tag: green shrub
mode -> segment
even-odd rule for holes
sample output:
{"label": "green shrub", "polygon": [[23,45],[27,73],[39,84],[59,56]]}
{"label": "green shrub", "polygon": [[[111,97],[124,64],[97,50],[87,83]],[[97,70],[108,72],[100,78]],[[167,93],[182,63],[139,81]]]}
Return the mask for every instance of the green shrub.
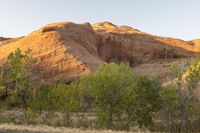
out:
{"label": "green shrub", "polygon": [[132,82],[135,82],[135,86],[129,89],[126,93],[124,97],[124,107],[123,107],[125,115],[126,128],[129,129],[129,126],[130,128],[132,122],[134,122],[140,126],[138,127],[147,127],[153,123],[153,120],[155,113],[159,111],[160,107],[161,100],[160,93],[161,89],[162,91],[162,86],[160,81],[159,79],[155,77],[139,76]]}
{"label": "green shrub", "polygon": [[94,97],[94,107],[96,108],[97,116],[98,120],[102,126],[109,128],[118,128],[123,125],[125,127],[120,127],[128,130],[131,125],[132,127],[135,122],[142,126],[148,126],[152,121],[154,113],[158,111],[160,106],[160,95],[161,85],[160,81],[156,78],[149,78],[145,76],[139,76],[135,75],[131,67],[126,64],[119,64],[112,63],[108,64],[103,64],[97,71],[86,76],[81,79],[80,86],[85,89],[87,89],[90,95]]}
{"label": "green shrub", "polygon": [[125,91],[129,88],[133,86],[133,81],[135,77],[135,76],[131,68],[126,64],[119,64],[111,63],[109,64],[103,64],[97,71],[86,76],[81,79],[81,87],[82,87],[89,90],[90,95],[94,97],[95,99],[95,105],[97,113],[98,120],[100,124],[109,128],[113,128],[115,126],[113,122],[120,118],[122,113],[123,101],[123,96]]}

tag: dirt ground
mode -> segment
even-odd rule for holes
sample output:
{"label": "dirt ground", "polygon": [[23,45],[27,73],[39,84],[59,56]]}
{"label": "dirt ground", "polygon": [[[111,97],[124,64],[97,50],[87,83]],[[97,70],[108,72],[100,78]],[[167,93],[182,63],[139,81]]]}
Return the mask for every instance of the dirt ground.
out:
{"label": "dirt ground", "polygon": [[146,75],[155,76],[159,76],[163,84],[163,85],[167,84],[174,79],[170,70],[171,65],[174,64],[184,64],[193,58],[183,58],[181,59],[173,59],[159,60],[153,61],[146,63],[144,63],[140,65],[138,65],[133,68],[136,73],[140,75]]}

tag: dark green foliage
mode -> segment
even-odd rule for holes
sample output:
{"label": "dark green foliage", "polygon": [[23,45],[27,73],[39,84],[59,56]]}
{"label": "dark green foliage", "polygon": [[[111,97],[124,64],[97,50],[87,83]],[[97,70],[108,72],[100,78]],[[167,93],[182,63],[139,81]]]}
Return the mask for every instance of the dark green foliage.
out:
{"label": "dark green foliage", "polygon": [[4,79],[4,84],[6,84],[6,92],[8,95],[7,101],[8,105],[12,106],[16,106],[24,108],[25,110],[26,111],[29,105],[29,101],[31,100],[33,85],[32,78],[34,71],[33,71],[36,60],[32,57],[31,52],[32,51],[28,49],[25,53],[22,53],[20,49],[15,50],[17,51],[11,53],[8,57],[7,62],[3,68],[4,72],[3,77],[5,80]]}
{"label": "dark green foliage", "polygon": [[18,93],[16,94],[21,98],[23,105],[25,109],[28,107],[28,101],[31,96],[32,88],[33,87],[31,83],[30,77],[32,76],[32,72],[33,66],[35,62],[35,61],[30,54],[31,51],[29,50],[24,53],[26,54],[22,54],[20,50],[18,49],[14,52],[16,53],[11,53],[8,58],[8,64],[11,69],[10,70],[10,76],[11,82],[14,82],[14,93]]}
{"label": "dark green foliage", "polygon": [[47,84],[45,84],[41,86],[37,91],[37,93],[33,100],[31,105],[31,109],[40,113],[43,111],[51,111],[55,109],[54,106],[55,106],[54,103],[52,96],[53,98],[53,87]]}
{"label": "dark green foliage", "polygon": [[166,90],[163,91],[161,96],[163,97],[163,105],[164,105],[161,111],[163,113],[162,117],[165,117],[164,121],[167,129],[170,129],[171,132],[181,132],[179,133],[188,132],[198,132],[199,130],[199,126],[193,126],[196,125],[194,122],[199,120],[199,114],[195,112],[200,112],[199,100],[196,94],[198,87],[200,79],[200,58],[197,58],[185,64],[173,64],[171,69],[176,79],[176,83],[173,85],[166,87]]}
{"label": "dark green foliage", "polygon": [[41,114],[42,111],[54,113],[55,112],[61,112],[65,114],[65,120],[67,125],[70,124],[70,118],[72,115],[72,113],[77,111],[79,106],[78,92],[78,88],[76,84],[74,83],[67,85],[63,83],[61,83],[55,86],[49,85],[48,84],[44,85],[38,90],[37,95],[32,102],[32,106],[31,107],[35,112],[39,112]]}
{"label": "dark green foliage", "polygon": [[133,85],[133,82],[132,82],[135,77],[133,73],[131,68],[128,65],[124,64],[120,64],[118,65],[114,63],[109,63],[111,64],[105,64],[100,67],[97,71],[97,72],[90,74],[86,76],[81,79],[81,87],[85,87],[84,88],[89,90],[90,94],[95,98],[95,106],[97,109],[97,113],[99,122],[103,125],[108,127],[109,128],[113,128],[115,120],[119,119],[122,113],[123,101],[124,92]]}
{"label": "dark green foliage", "polygon": [[79,105],[78,100],[78,86],[74,83],[70,83],[72,84],[67,85],[63,83],[61,83],[57,85],[55,89],[53,89],[53,94],[55,95],[55,99],[54,97],[56,104],[57,102],[57,109],[63,112],[68,112],[77,111],[78,105]]}
{"label": "dark green foliage", "polygon": [[138,123],[141,127],[143,126],[147,126],[152,123],[152,119],[155,112],[159,109],[160,105],[160,98],[159,93],[161,89],[161,84],[158,79],[153,78],[149,78],[145,76],[141,77],[134,74],[132,68],[125,64],[119,64],[111,63],[109,64],[105,64],[100,67],[96,72],[88,75],[82,78],[80,83],[82,88],[88,89],[90,93],[95,99],[94,103],[96,108],[98,119],[102,125],[109,128],[113,128],[117,126],[115,123],[120,122],[122,118],[122,122],[126,124],[124,128],[128,129],[134,122]]}
{"label": "dark green foliage", "polygon": [[180,112],[179,110],[180,106],[180,100],[179,102],[180,96],[179,91],[175,85],[168,85],[162,90],[161,95],[162,101],[160,114],[159,114],[161,117],[161,119],[163,122],[164,127],[167,128],[167,131],[174,132],[178,132],[178,130],[177,123]]}
{"label": "dark green foliage", "polygon": [[135,109],[136,115],[135,113],[137,123],[138,123],[140,127],[144,126],[146,127],[153,122],[152,121],[154,115],[160,108],[160,92],[162,88],[160,80],[157,78],[149,78],[145,76],[140,76],[142,77],[138,77],[138,78],[135,89],[136,97],[134,103],[135,101]]}
{"label": "dark green foliage", "polygon": [[158,78],[153,77],[141,76],[137,76],[137,79],[134,79],[136,80],[131,82],[135,82],[135,86],[128,89],[123,98],[124,100],[123,109],[125,116],[124,121],[126,122],[125,124],[125,128],[127,129],[135,123],[141,127],[147,127],[153,123],[153,118],[156,112],[159,111],[160,107],[160,92],[162,88],[161,84]]}

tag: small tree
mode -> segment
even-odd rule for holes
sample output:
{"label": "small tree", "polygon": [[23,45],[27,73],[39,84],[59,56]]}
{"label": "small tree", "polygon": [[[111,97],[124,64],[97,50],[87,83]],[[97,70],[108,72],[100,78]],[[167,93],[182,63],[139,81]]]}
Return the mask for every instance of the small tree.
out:
{"label": "small tree", "polygon": [[84,88],[89,90],[90,94],[95,98],[95,105],[97,112],[98,119],[100,123],[108,128],[113,128],[114,126],[114,121],[119,120],[122,114],[124,92],[133,85],[133,81],[135,77],[135,76],[132,69],[126,64],[119,64],[111,63],[109,64],[103,64],[97,71],[86,76],[81,79],[81,81],[80,86]]}
{"label": "small tree", "polygon": [[7,96],[6,95],[6,89],[4,85],[3,84],[3,72],[1,68],[0,75],[0,109],[2,107],[3,103],[5,100]]}
{"label": "small tree", "polygon": [[177,115],[181,114],[179,112],[180,106],[179,102],[180,96],[179,92],[176,86],[174,85],[168,85],[163,88],[161,92],[161,112],[160,110],[161,119],[165,123],[163,123],[167,130],[171,132],[178,132],[177,123],[179,116]]}
{"label": "small tree", "polygon": [[179,95],[179,107],[180,105],[179,112],[180,112],[179,117],[180,122],[179,124],[179,128],[180,126],[179,132],[182,133],[187,131],[191,129],[187,127],[192,119],[192,121],[195,119],[190,117],[191,111],[193,111],[192,107],[194,107],[193,104],[197,99],[195,97],[195,92],[199,85],[200,77],[200,58],[197,58],[186,64],[179,65],[177,64],[172,65],[172,67],[171,69],[173,73],[176,78],[176,84]]}
{"label": "small tree", "polygon": [[160,92],[162,88],[162,87],[161,83],[159,79],[155,77],[139,76],[132,82],[136,82],[135,83],[134,87],[130,87],[123,98],[124,98],[124,105],[123,109],[124,109],[126,116],[126,120],[125,118],[126,124],[126,128],[129,129],[129,128],[133,122],[135,122],[141,127],[146,127],[151,124],[152,124],[153,118],[153,117],[155,114],[160,108]]}
{"label": "small tree", "polygon": [[55,97],[54,99],[56,104],[57,102],[57,107],[55,108],[59,109],[57,110],[65,114],[65,117],[66,125],[69,125],[71,121],[70,121],[72,114],[72,112],[76,112],[78,110],[79,104],[78,93],[79,95],[78,90],[78,88],[76,84],[74,83],[70,83],[72,84],[67,85],[63,83],[61,83],[56,86],[56,89],[53,90],[53,93]]}
{"label": "small tree", "polygon": [[39,112],[40,115],[42,112],[43,111],[48,111],[46,112],[50,111],[55,110],[55,105],[53,104],[55,104],[53,100],[54,100],[53,97],[54,93],[53,95],[53,89],[55,88],[48,84],[43,84],[37,91],[36,95],[32,101],[31,104],[31,109],[36,112]]}
{"label": "small tree", "polygon": [[54,87],[51,85],[47,84],[43,84],[40,88],[38,88],[36,92],[36,96],[32,99],[30,107],[34,112],[35,113],[39,113],[39,115],[43,116],[42,118],[45,124],[46,123],[47,123],[49,119],[54,113],[56,108],[55,104],[56,104],[53,98],[54,98],[53,95],[54,97],[53,91]]}
{"label": "small tree", "polygon": [[5,94],[5,86],[3,84],[3,76],[4,74],[2,69],[0,69],[0,101],[3,101],[5,99],[3,98]]}
{"label": "small tree", "polygon": [[26,111],[29,105],[28,106],[29,99],[30,101],[33,86],[32,82],[32,78],[34,71],[33,71],[36,60],[32,57],[31,52],[31,50],[29,49],[23,53],[22,53],[20,49],[15,50],[17,51],[11,53],[8,57],[8,59],[6,64],[4,67],[5,75],[5,79],[7,86],[8,93],[12,96],[9,97],[9,99],[16,98],[13,102],[16,100],[20,100],[16,102],[19,102],[20,106],[24,108],[26,114]]}
{"label": "small tree", "polygon": [[33,101],[31,106],[33,110],[40,113],[41,115],[42,111],[44,111],[49,112],[47,113],[51,115],[55,112],[60,112],[64,114],[65,114],[65,116],[66,124],[69,125],[70,123],[70,119],[72,115],[72,111],[73,112],[77,111],[79,106],[78,95],[78,88],[76,84],[74,83],[67,85],[63,83],[59,83],[59,84],[55,86],[49,85],[48,84],[44,85],[38,90],[37,95]]}

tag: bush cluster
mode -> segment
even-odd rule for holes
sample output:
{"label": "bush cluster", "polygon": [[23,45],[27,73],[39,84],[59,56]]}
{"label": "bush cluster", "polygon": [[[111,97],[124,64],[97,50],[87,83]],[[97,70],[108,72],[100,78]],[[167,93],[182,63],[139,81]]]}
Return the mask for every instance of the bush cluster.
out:
{"label": "bush cluster", "polygon": [[121,130],[130,130],[132,127],[147,128],[152,131],[167,132],[195,132],[200,131],[199,125],[200,119],[200,102],[196,94],[200,78],[200,59],[198,58],[184,65],[173,64],[171,70],[175,77],[175,81],[167,86],[162,86],[161,82],[158,77],[140,76],[134,73],[131,67],[127,64],[122,63],[118,64],[114,63],[102,64],[97,71],[81,77],[79,81],[68,83],[62,80],[56,84],[43,84],[39,87],[34,80],[34,76],[37,76],[37,71],[34,69],[37,62],[31,55],[31,49],[23,53],[18,49],[9,55],[7,62],[1,69],[0,78],[0,107],[7,109],[15,109],[20,108],[24,110],[24,115],[26,123],[33,119],[39,120],[46,124],[51,123],[57,119],[57,125],[76,127],[80,126]]}

